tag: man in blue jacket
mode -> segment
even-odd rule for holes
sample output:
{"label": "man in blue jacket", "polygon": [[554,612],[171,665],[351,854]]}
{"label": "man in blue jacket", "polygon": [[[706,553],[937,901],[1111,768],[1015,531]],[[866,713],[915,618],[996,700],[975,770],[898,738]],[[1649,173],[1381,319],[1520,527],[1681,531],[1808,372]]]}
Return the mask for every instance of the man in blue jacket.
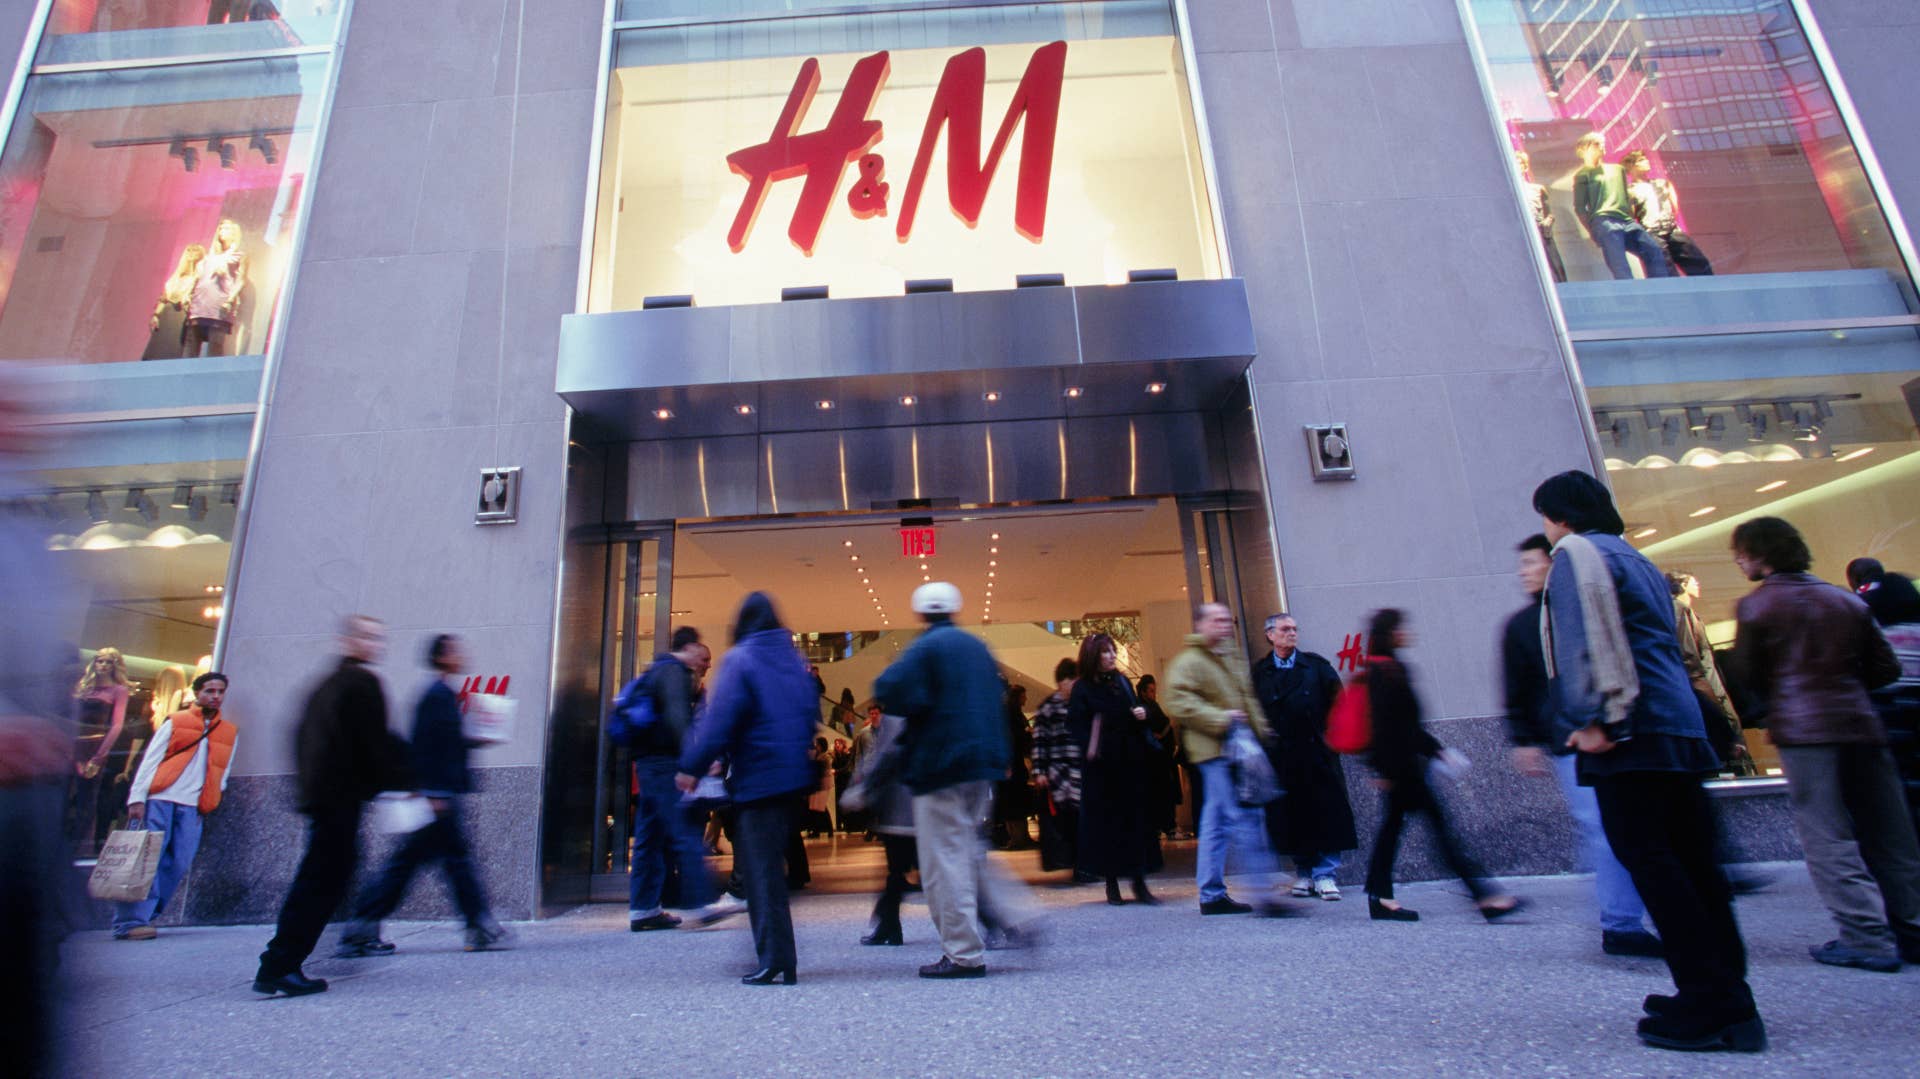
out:
{"label": "man in blue jacket", "polygon": [[472,789],[467,753],[476,743],[466,739],[455,681],[467,667],[465,643],[456,636],[441,633],[430,641],[426,658],[435,675],[416,705],[410,758],[419,793],[428,799],[435,816],[429,824],[406,836],[355,906],[354,917],[342,935],[335,958],[356,958],[391,955],[396,946],[379,938],[380,923],[398,907],[415,872],[432,861],[440,861],[466,925],[465,950],[479,951],[500,946],[509,934],[492,916],[475,870],[461,822],[460,802]]}
{"label": "man in blue jacket", "polygon": [[996,922],[1016,941],[1035,913],[1025,889],[988,863],[983,828],[990,813],[993,785],[1007,774],[1010,755],[1001,711],[1006,687],[987,645],[953,624],[963,599],[956,586],[936,581],[917,588],[910,604],[928,628],[875,682],[875,696],[883,712],[904,717],[907,727],[902,780],[913,794],[913,814],[924,892],[944,953],[940,960],[919,969],[924,978],[974,978],[986,975],[980,913],[983,902]]}

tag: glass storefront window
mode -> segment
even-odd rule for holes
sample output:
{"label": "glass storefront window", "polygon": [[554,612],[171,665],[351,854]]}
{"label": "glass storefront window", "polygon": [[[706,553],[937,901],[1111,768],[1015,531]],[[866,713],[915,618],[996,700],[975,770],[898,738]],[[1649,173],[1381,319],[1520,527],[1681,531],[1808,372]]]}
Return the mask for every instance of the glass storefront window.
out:
{"label": "glass storefront window", "polygon": [[[1815,572],[1840,584],[1849,560],[1870,555],[1896,570],[1920,570],[1920,309],[1909,270],[1827,80],[1789,0],[1620,0],[1592,5],[1529,0],[1475,0],[1470,6],[1488,64],[1487,76],[1570,332],[1608,472],[1634,543],[1676,578],[1716,649],[1732,644],[1735,603],[1752,587],[1733,566],[1728,548],[1734,526],[1757,515],[1783,516],[1802,530],[1816,555]],[[1779,774],[1766,738],[1749,731],[1752,764],[1729,768],[1737,774]]]}
{"label": "glass storefront window", "polygon": [[89,364],[262,354],[287,268],[305,189],[327,59],[317,56],[32,76],[0,164],[0,358]]}
{"label": "glass storefront window", "polygon": [[777,301],[784,287],[826,286],[833,297],[901,295],[912,279],[948,279],[960,291],[1012,288],[1019,274],[1062,274],[1069,285],[1125,283],[1130,271],[1172,269],[1182,278],[1218,277],[1220,262],[1182,57],[1170,9],[1164,2],[1125,1],[970,7],[640,29],[620,33],[609,89],[590,295],[591,311],[634,309],[650,296],[688,295],[703,306]]}
{"label": "glass storefront window", "polygon": [[39,64],[77,63],[265,51],[331,44],[337,35],[345,0],[55,0],[37,60]]}

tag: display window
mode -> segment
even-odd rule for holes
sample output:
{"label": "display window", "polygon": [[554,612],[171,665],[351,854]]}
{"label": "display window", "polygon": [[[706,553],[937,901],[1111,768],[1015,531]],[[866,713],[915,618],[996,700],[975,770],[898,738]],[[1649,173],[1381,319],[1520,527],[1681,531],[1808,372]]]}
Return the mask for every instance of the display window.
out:
{"label": "display window", "polygon": [[0,162],[0,357],[77,364],[182,360],[263,354],[300,216],[327,59],[317,56],[32,76]]}
{"label": "display window", "polygon": [[[1678,620],[1698,688],[1739,721],[1743,692],[1735,672],[1712,662],[1734,642],[1736,602],[1754,586],[1734,566],[1728,544],[1735,526],[1756,516],[1783,516],[1807,535],[1818,575],[1844,586],[1849,562],[1867,556],[1896,571],[1920,571],[1920,312],[1902,239],[1883,212],[1863,152],[1789,0],[1622,0],[1601,4],[1474,0],[1471,10],[1523,199],[1566,319],[1605,463],[1634,544],[1670,574]],[[1728,778],[1781,774],[1764,732],[1748,729],[1749,757],[1727,762]]]}
{"label": "display window", "polygon": [[914,280],[946,281],[957,291],[1010,289],[1021,275],[1059,274],[1067,285],[1126,283],[1135,271],[1169,271],[1183,279],[1219,276],[1220,260],[1182,53],[1167,3],[1127,1],[931,8],[886,14],[806,16],[621,31],[607,98],[589,307],[593,312],[639,308],[651,297],[688,296],[702,307],[779,301],[785,289],[824,287],[832,298],[901,295]]}
{"label": "display window", "polygon": [[55,0],[37,59],[38,64],[83,63],[250,52],[327,45],[335,41],[345,0]]}

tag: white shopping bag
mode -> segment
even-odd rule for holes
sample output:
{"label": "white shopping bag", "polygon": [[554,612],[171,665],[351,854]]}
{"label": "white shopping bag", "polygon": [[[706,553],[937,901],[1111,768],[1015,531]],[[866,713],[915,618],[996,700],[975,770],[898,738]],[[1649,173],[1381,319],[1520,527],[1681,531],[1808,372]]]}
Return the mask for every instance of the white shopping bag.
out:
{"label": "white shopping bag", "polygon": [[490,743],[505,743],[512,740],[517,712],[517,701],[513,698],[499,694],[471,693],[466,696],[462,735],[470,741]]}
{"label": "white shopping bag", "polygon": [[428,799],[423,796],[402,792],[382,792],[373,802],[374,823],[377,830],[385,834],[411,834],[431,823],[435,815]]}

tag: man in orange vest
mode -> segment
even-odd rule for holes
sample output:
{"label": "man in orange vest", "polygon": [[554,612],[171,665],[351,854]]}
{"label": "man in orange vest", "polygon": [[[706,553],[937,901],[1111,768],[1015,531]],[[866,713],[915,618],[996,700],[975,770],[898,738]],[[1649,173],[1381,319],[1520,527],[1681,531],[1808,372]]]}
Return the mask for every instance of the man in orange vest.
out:
{"label": "man in orange vest", "polygon": [[204,817],[217,807],[224,792],[237,733],[233,724],[220,715],[228,680],[223,674],[209,671],[194,679],[195,704],[162,720],[148,744],[129,793],[128,826],[165,833],[166,841],[148,897],[136,903],[116,903],[112,937],[118,940],[151,940],[157,935],[152,923],[190,868],[200,842]]}

